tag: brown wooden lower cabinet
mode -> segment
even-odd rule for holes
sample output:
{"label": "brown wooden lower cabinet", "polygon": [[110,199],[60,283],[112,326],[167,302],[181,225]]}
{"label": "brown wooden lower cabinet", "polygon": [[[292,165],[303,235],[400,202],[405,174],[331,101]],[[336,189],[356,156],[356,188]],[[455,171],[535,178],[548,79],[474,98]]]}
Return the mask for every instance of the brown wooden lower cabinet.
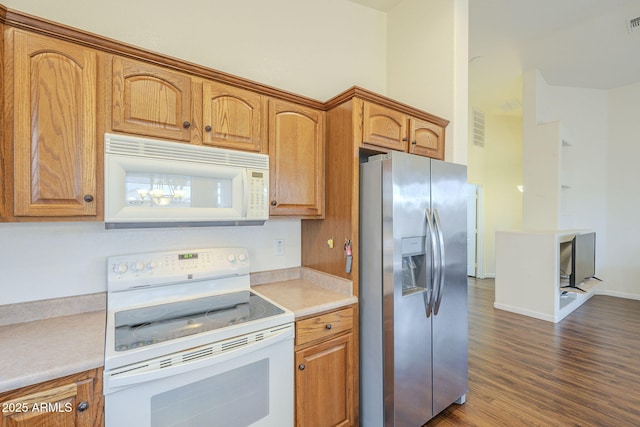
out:
{"label": "brown wooden lower cabinet", "polygon": [[0,427],[25,427],[29,426],[48,427],[99,427],[104,426],[104,401],[102,391],[102,367],[92,370],[6,392],[0,394]]}
{"label": "brown wooden lower cabinet", "polygon": [[354,329],[356,309],[351,307],[296,321],[295,384],[295,396],[296,426],[303,427],[356,426],[356,376]]}

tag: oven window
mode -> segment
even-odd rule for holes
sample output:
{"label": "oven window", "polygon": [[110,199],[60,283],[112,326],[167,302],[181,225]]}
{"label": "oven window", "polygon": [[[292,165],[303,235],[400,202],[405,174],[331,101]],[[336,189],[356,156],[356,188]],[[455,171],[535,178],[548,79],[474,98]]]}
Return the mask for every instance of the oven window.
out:
{"label": "oven window", "polygon": [[151,427],[243,427],[256,422],[269,414],[269,359],[263,359],[253,363],[156,395],[151,398]]}

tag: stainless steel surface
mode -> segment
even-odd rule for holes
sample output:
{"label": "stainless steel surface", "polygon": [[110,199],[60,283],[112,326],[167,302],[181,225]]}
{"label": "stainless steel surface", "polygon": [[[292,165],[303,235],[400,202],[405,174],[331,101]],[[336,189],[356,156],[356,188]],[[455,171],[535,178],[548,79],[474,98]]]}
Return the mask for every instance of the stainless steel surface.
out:
{"label": "stainless steel surface", "polygon": [[442,244],[443,250],[447,255],[444,263],[443,280],[439,308],[433,319],[433,382],[434,398],[433,402],[434,416],[466,393],[468,385],[468,362],[467,358],[468,336],[466,254],[466,167],[432,159],[431,189],[433,210],[437,211],[441,224],[439,228],[443,239]]}
{"label": "stainless steel surface", "polygon": [[420,426],[466,393],[467,385],[466,230],[466,172],[465,167],[398,152],[377,156],[361,166],[360,246],[361,260],[360,294],[361,384],[361,422],[367,426]]}

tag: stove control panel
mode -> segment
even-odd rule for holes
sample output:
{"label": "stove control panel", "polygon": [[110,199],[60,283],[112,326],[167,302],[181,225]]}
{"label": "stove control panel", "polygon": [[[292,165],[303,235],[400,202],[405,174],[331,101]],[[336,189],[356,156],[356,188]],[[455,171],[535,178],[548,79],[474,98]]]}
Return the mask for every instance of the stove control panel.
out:
{"label": "stove control panel", "polygon": [[226,248],[215,248],[131,254],[119,256],[109,257],[107,261],[108,266],[107,283],[109,292],[153,286],[158,286],[183,282],[202,280],[212,280],[230,276],[248,275],[250,271],[248,249],[239,247],[228,247]]}

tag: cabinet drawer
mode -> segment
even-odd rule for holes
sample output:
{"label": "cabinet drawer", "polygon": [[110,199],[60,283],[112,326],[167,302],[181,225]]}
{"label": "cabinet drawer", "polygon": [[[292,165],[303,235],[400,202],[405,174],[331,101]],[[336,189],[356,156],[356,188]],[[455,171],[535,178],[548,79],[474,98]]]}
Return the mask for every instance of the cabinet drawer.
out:
{"label": "cabinet drawer", "polygon": [[300,345],[333,336],[352,329],[353,327],[353,308],[347,308],[339,311],[323,314],[296,322],[296,345]]}

